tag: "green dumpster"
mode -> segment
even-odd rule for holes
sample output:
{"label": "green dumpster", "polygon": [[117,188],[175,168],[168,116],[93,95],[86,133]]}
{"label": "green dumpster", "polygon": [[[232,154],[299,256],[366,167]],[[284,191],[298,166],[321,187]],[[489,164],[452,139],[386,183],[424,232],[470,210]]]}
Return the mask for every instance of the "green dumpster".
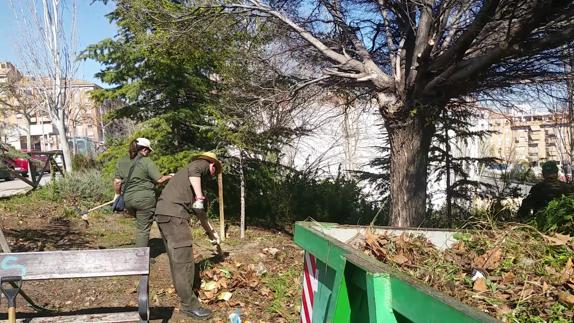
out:
{"label": "green dumpster", "polygon": [[[495,319],[457,300],[431,288],[350,246],[348,241],[353,241],[363,236],[367,227],[313,222],[296,222],[295,227],[294,240],[305,252],[301,322],[333,322],[337,323],[350,322],[438,322],[500,322]],[[374,227],[375,231],[395,233],[410,232],[424,235],[438,248],[445,248],[454,243],[454,231],[406,229],[383,227]]]}

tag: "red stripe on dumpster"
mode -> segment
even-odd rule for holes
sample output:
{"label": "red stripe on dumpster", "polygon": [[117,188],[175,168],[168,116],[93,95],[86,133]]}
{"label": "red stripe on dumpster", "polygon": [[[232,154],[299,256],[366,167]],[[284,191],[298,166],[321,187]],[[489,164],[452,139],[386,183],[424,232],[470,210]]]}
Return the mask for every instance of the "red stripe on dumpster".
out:
{"label": "red stripe on dumpster", "polygon": [[303,283],[302,300],[301,319],[301,323],[311,323],[314,299],[314,295],[317,289],[318,283],[317,279],[318,273],[316,267],[315,257],[312,255],[306,252],[304,259],[304,272]]}

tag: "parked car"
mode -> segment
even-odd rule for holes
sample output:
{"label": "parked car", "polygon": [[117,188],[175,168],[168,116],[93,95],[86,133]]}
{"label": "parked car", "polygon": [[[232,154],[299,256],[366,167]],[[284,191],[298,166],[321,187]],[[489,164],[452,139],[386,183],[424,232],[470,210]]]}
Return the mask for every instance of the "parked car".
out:
{"label": "parked car", "polygon": [[[18,173],[23,177],[27,177],[29,173],[29,163],[36,163],[36,172],[38,173],[43,172],[41,168],[44,166],[47,156],[37,155],[33,158],[25,157],[27,151],[19,152],[11,146],[0,142],[0,153],[6,158],[2,158],[4,167],[3,173],[5,177],[0,176],[0,179],[10,180],[13,179],[13,175],[10,175],[11,179],[6,175],[9,174],[8,169],[10,169]],[[43,171],[47,171],[45,168]],[[49,168],[47,170],[49,173]]]}

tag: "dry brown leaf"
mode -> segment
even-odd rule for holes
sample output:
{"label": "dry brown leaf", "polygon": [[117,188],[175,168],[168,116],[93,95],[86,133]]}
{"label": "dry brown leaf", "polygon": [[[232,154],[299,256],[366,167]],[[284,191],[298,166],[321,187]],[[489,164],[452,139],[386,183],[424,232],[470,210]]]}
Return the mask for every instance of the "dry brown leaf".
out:
{"label": "dry brown leaf", "polygon": [[451,248],[451,249],[458,253],[463,252],[466,250],[464,241],[457,241]]}
{"label": "dry brown leaf", "polygon": [[205,291],[204,294],[205,294],[205,298],[208,300],[212,300],[217,294],[216,295],[216,291]]}
{"label": "dry brown leaf", "polygon": [[264,287],[260,290],[260,294],[263,296],[269,296],[271,292],[270,288]]}
{"label": "dry brown leaf", "polygon": [[551,236],[543,235],[546,240],[550,242],[551,245],[558,246],[566,245],[569,241],[570,243],[571,238],[569,235],[565,235],[557,233],[555,233],[554,236]]}
{"label": "dry brown leaf", "polygon": [[473,267],[480,268],[488,270],[490,269],[494,269],[498,267],[502,258],[502,253],[501,249],[497,247],[488,251],[479,257],[474,259],[472,263]]}
{"label": "dry brown leaf", "polygon": [[245,307],[245,303],[242,302],[237,300],[233,300],[235,301],[231,301],[227,304],[231,307],[239,306],[240,307]]}
{"label": "dry brown leaf", "polygon": [[258,286],[259,285],[259,281],[254,279],[248,282],[249,287],[254,288]]}
{"label": "dry brown leaf", "polygon": [[392,257],[392,261],[399,265],[405,264],[405,263],[409,262],[409,259],[402,253],[400,253]]}
{"label": "dry brown leaf", "polygon": [[526,288],[521,291],[520,296],[522,298],[526,298],[533,294],[534,290],[531,288]]}
{"label": "dry brown leaf", "polygon": [[545,280],[542,285],[542,289],[543,293],[546,293],[548,291],[549,287],[549,286],[546,282]]}
{"label": "dry brown leaf", "polygon": [[504,300],[507,300],[511,298],[511,295],[510,295],[506,293],[501,292],[497,292],[495,295],[495,299],[496,298]]}
{"label": "dry brown leaf", "polygon": [[488,290],[488,288],[486,284],[486,280],[483,278],[479,278],[474,282],[473,289],[474,290],[478,292],[484,292]]}
{"label": "dry brown leaf", "polygon": [[502,316],[507,314],[511,312],[512,310],[509,306],[505,304],[500,304],[502,305],[497,306],[497,310],[496,308],[497,314]]}
{"label": "dry brown leaf", "polygon": [[571,277],[574,273],[574,268],[573,263],[571,258],[569,258],[564,268],[560,274],[559,283],[562,284],[563,284],[570,280]]}
{"label": "dry brown leaf", "polygon": [[502,275],[502,281],[505,283],[509,283],[513,282],[515,278],[515,274],[511,272],[507,272]]}
{"label": "dry brown leaf", "polygon": [[573,305],[574,305],[574,295],[568,292],[559,292],[559,300],[563,303],[570,306]]}

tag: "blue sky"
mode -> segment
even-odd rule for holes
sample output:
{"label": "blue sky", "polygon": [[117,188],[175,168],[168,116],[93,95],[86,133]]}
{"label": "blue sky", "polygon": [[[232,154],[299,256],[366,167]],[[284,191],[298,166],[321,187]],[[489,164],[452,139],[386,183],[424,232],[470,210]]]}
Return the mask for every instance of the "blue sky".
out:
{"label": "blue sky", "polygon": [[[106,6],[99,1],[91,4],[92,0],[77,0],[78,8],[78,49],[81,50],[92,44],[104,39],[113,37],[117,32],[117,28],[114,24],[110,24],[105,16],[108,13],[113,10],[113,5],[110,1]],[[14,33],[18,30],[17,24],[13,15],[9,0],[0,0],[0,61],[9,61],[13,63],[18,67],[19,59],[15,45],[18,35]],[[76,78],[96,83],[104,87],[107,86],[93,76],[100,70],[100,65],[93,61],[81,61]],[[30,1],[28,0],[14,0],[17,1]]]}

